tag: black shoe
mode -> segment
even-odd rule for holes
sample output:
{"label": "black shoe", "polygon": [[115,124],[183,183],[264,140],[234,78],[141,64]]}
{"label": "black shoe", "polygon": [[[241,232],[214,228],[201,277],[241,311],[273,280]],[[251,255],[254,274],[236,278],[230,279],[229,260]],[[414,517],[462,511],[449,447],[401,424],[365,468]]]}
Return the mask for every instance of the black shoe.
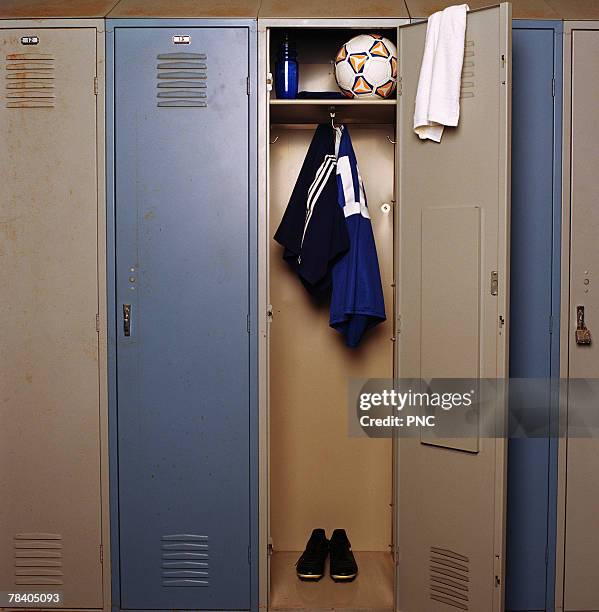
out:
{"label": "black shoe", "polygon": [[329,542],[330,554],[330,574],[332,579],[336,582],[347,582],[352,581],[356,578],[358,571],[358,567],[351,549],[351,545],[344,529],[335,529]]}
{"label": "black shoe", "polygon": [[303,553],[296,564],[296,571],[298,576],[301,580],[312,581],[317,581],[321,579],[324,574],[325,561],[329,551],[329,542],[326,537],[324,529],[314,529]]}

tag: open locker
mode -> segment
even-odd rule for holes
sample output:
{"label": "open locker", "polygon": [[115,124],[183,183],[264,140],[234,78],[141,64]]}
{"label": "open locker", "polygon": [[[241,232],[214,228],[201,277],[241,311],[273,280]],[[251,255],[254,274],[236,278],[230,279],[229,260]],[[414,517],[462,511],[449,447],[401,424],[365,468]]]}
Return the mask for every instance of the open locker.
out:
{"label": "open locker", "polygon": [[[305,13],[281,15],[281,6],[262,6],[259,23],[260,120],[266,128],[260,135],[261,168],[260,229],[260,311],[268,314],[263,322],[260,362],[267,372],[261,378],[261,605],[272,610],[302,609],[436,611],[452,607],[481,611],[503,609],[505,442],[502,438],[478,438],[476,449],[440,448],[410,440],[350,438],[347,433],[347,378],[447,377],[502,378],[507,374],[507,301],[509,214],[510,40],[511,20],[509,4],[468,13],[460,127],[447,130],[440,145],[420,142],[412,130],[413,110],[427,23],[404,25],[401,19],[311,19]],[[332,110],[334,123],[349,126],[368,200],[384,290],[387,320],[369,332],[358,349],[347,349],[337,332],[328,327],[327,304],[314,302],[282,259],[282,249],[273,239],[317,123],[330,123]],[[396,100],[277,100],[271,86],[276,42],[285,30],[296,41],[299,56],[308,58],[306,68],[300,62],[300,89],[336,90],[330,62],[340,44],[358,32],[383,34],[397,44],[400,88]],[[294,566],[313,528],[346,528],[359,566],[358,578],[350,584],[335,584],[326,574],[317,584],[298,581]],[[458,577],[448,577],[442,565],[456,565]],[[505,405],[497,416],[499,432],[505,417]],[[497,277],[497,293],[488,284]],[[306,37],[315,42],[303,48]]]}
{"label": "open locker", "polygon": [[[0,110],[0,260],[2,363],[0,370],[0,500],[0,592],[59,593],[63,609],[110,609],[110,572],[108,514],[108,446],[105,283],[104,96],[104,27],[101,18],[114,2],[90,1],[82,14],[67,3],[2,3],[0,10],[0,66],[3,98]],[[28,608],[49,608],[53,599],[30,598]]]}
{"label": "open locker", "polygon": [[[267,235],[272,238],[282,218],[317,123],[345,125],[350,134],[364,183],[376,242],[388,320],[369,331],[357,349],[347,349],[339,333],[328,327],[328,301],[313,301],[283,258],[280,245],[269,239],[269,282],[272,317],[269,334],[270,390],[270,537],[274,548],[271,558],[271,609],[312,605],[325,608],[350,606],[361,609],[391,609],[393,604],[392,511],[392,440],[367,440],[348,438],[346,431],[347,405],[345,400],[347,377],[393,377],[394,363],[393,281],[395,173],[396,94],[385,100],[277,100],[273,88],[269,97],[268,157],[269,221]],[[396,43],[399,20],[380,21],[375,29],[356,20],[344,25],[290,27],[289,32],[300,58],[300,90],[336,90],[336,85],[330,61],[346,40],[359,33],[373,31]],[[360,567],[360,578],[352,584],[336,585],[327,576],[317,584],[296,584],[295,563],[313,528],[324,527],[329,537],[334,528],[346,528]],[[278,42],[287,25],[264,26],[269,50],[269,72],[273,72]]]}

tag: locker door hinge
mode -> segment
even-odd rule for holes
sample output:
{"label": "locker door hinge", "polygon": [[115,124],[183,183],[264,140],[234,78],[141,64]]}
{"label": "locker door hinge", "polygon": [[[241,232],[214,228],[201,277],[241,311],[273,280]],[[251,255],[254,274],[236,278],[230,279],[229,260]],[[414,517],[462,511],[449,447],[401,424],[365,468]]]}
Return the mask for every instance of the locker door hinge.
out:
{"label": "locker door hinge", "polygon": [[250,76],[247,76],[246,85],[247,95],[249,96],[251,93],[251,83]]}
{"label": "locker door hinge", "polygon": [[397,81],[397,95],[400,96],[402,95],[402,80],[401,76],[398,76]]}
{"label": "locker door hinge", "polygon": [[103,545],[100,545],[100,563],[103,564]]}
{"label": "locker door hinge", "polygon": [[272,323],[273,319],[273,306],[269,304],[267,308],[266,315],[267,319],[267,323]]}
{"label": "locker door hinge", "polygon": [[97,76],[95,77],[94,78],[93,87],[94,95],[98,95],[98,80]]}
{"label": "locker door hinge", "polygon": [[272,91],[273,79],[272,73],[268,72],[267,75],[266,82],[266,86],[267,92],[268,92]]}
{"label": "locker door hinge", "polygon": [[550,315],[549,320],[549,334],[551,334],[553,333],[553,329],[554,319],[553,315]]}
{"label": "locker door hinge", "polygon": [[552,97],[555,97],[555,77],[553,77],[552,80]]}
{"label": "locker door hinge", "polygon": [[247,328],[247,333],[250,334],[251,332],[251,327],[250,316],[251,315],[247,314],[246,322]]}
{"label": "locker door hinge", "polygon": [[250,566],[252,561],[251,556],[251,548],[252,547],[248,546],[248,563]]}
{"label": "locker door hinge", "polygon": [[95,324],[96,332],[98,332],[99,334],[100,328],[100,323],[99,314],[96,314],[95,317]]}

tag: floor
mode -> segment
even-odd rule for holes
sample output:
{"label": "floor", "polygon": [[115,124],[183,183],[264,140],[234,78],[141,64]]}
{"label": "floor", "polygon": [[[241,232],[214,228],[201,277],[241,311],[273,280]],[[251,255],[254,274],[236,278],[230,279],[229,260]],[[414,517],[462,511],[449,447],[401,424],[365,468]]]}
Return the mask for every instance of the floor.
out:
{"label": "floor", "polygon": [[394,565],[391,554],[384,552],[354,552],[359,569],[359,573],[355,581],[348,583],[335,583],[329,578],[327,562],[326,574],[320,581],[313,583],[300,581],[295,574],[295,564],[301,552],[274,552],[271,561],[271,588],[270,609],[274,612],[290,610],[305,612],[319,612],[331,610],[342,610],[346,612],[363,612],[367,611],[392,612],[394,595],[393,578]]}

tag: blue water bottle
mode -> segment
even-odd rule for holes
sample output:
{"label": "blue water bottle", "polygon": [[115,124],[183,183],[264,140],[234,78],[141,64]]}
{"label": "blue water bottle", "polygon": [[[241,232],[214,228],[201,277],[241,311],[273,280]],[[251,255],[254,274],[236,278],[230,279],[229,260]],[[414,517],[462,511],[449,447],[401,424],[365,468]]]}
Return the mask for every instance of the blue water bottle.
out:
{"label": "blue water bottle", "polygon": [[275,85],[276,95],[278,99],[293,99],[297,97],[298,89],[298,71],[297,52],[294,44],[289,41],[289,35],[285,31],[283,40],[280,44],[278,49],[277,60],[275,64]]}

